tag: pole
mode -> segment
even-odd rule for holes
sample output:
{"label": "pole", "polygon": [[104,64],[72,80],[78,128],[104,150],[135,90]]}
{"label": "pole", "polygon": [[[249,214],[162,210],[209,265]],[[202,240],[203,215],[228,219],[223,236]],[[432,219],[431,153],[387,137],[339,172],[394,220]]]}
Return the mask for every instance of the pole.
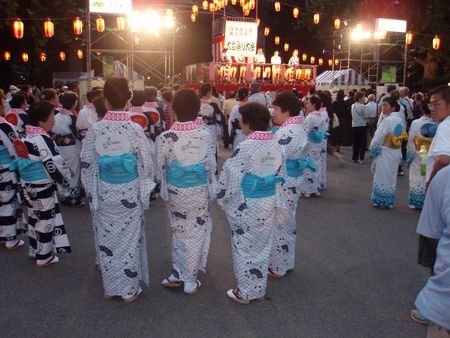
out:
{"label": "pole", "polygon": [[175,34],[176,33],[172,34],[172,74],[169,75],[172,77],[172,84],[173,84],[175,73]]}
{"label": "pole", "polygon": [[404,47],[405,45],[404,52],[404,65],[403,82],[403,86],[407,85],[406,84],[406,80],[407,64],[407,60],[408,46],[405,39]]}
{"label": "pole", "polygon": [[134,38],[132,38],[131,41],[131,71],[130,73],[130,68],[128,68],[129,75],[131,72],[131,86],[133,91],[134,89],[134,44],[135,46]]}
{"label": "pole", "polygon": [[92,84],[91,67],[91,32],[90,13],[89,0],[86,0],[86,13],[87,33],[87,43],[86,52],[87,56],[86,63],[87,72],[88,80],[88,91],[92,90],[91,89]]}

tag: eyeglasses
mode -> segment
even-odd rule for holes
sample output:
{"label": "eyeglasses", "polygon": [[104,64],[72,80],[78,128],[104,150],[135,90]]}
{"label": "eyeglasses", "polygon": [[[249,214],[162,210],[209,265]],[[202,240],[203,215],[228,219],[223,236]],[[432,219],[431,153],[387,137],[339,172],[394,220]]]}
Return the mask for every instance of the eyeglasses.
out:
{"label": "eyeglasses", "polygon": [[428,104],[428,106],[429,108],[436,107],[440,106],[442,104],[442,100],[438,100],[436,101],[430,101]]}

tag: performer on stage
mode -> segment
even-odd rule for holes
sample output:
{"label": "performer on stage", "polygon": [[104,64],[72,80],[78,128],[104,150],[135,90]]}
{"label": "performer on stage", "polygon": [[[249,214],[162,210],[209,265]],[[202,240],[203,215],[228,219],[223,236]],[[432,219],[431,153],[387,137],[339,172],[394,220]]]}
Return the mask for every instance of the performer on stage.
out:
{"label": "performer on stage", "polygon": [[375,158],[372,166],[375,166],[372,193],[372,202],[375,207],[380,208],[393,208],[395,197],[397,178],[397,170],[402,157],[401,152],[401,144],[403,140],[407,139],[407,135],[405,129],[405,125],[399,117],[393,113],[399,111],[397,100],[392,97],[388,97],[383,101],[382,108],[384,117],[376,131],[370,145],[370,158]]}
{"label": "performer on stage", "polygon": [[237,281],[237,288],[228,290],[227,294],[232,300],[242,304],[247,304],[252,300],[264,297],[267,281],[267,274],[274,233],[276,207],[283,207],[280,183],[284,182],[281,171],[282,157],[271,132],[266,131],[269,127],[270,115],[267,108],[257,103],[249,103],[239,108],[242,116],[241,127],[244,134],[248,135],[246,140],[238,145],[233,154],[224,164],[220,177],[219,184],[218,203],[224,209],[232,231],[232,250],[234,269]]}
{"label": "performer on stage", "polygon": [[257,64],[264,64],[266,63],[266,59],[264,54],[262,48],[258,48],[257,53],[254,58],[254,63]]}
{"label": "performer on stage", "polygon": [[57,183],[64,188],[69,188],[71,178],[68,168],[59,152],[57,145],[48,134],[52,130],[55,123],[54,106],[46,102],[42,102],[31,105],[28,114],[29,125],[26,126],[26,135],[23,139],[23,143],[16,147],[18,157],[10,168],[18,170],[21,180],[21,184],[27,204],[29,242],[30,246],[29,257],[36,259],[37,266],[41,267],[57,263],[60,259],[54,254],[59,253],[71,252],[57,198]]}
{"label": "performer on stage", "polygon": [[291,57],[288,62],[289,66],[294,67],[299,66],[300,62],[298,55],[298,51],[296,50],[294,50]]}
{"label": "performer on stage", "polygon": [[55,118],[55,123],[52,131],[55,142],[58,147],[62,157],[68,166],[71,173],[70,184],[69,188],[61,188],[59,191],[61,198],[61,203],[68,206],[75,206],[80,205],[81,201],[80,176],[80,161],[81,143],[79,131],[76,126],[77,120],[75,108],[77,104],[78,99],[76,94],[72,92],[68,92],[61,95],[59,99],[62,106]]}
{"label": "performer on stage", "polygon": [[200,288],[201,282],[197,279],[199,271],[206,272],[206,265],[212,230],[212,221],[208,204],[215,198],[216,142],[212,142],[210,135],[207,129],[194,122],[198,114],[201,102],[195,92],[189,89],[184,89],[176,93],[173,101],[173,105],[176,121],[171,128],[159,137],[157,145],[157,157],[158,177],[161,182],[161,196],[167,203],[172,234],[172,274],[161,282],[163,286],[172,288],[184,286],[184,293],[193,294]]}
{"label": "performer on stage", "polygon": [[303,121],[303,117],[299,116],[301,106],[298,97],[291,93],[287,92],[283,92],[278,94],[273,103],[274,109],[274,120],[282,126],[274,131],[274,138],[280,151],[285,159],[283,163],[284,171],[286,172],[285,183],[283,187],[283,197],[287,205],[287,209],[281,209],[277,215],[275,223],[274,236],[269,267],[268,272],[270,277],[281,278],[290,270],[294,269],[294,265],[296,248],[296,232],[297,234],[296,212],[298,201],[303,183],[303,174],[305,170],[315,170],[313,163],[309,158],[302,156],[304,148],[307,143],[307,136],[304,129]]}
{"label": "performer on stage", "polygon": [[153,179],[153,164],[151,160],[149,146],[142,127],[131,121],[128,113],[124,111],[127,102],[131,97],[127,80],[123,78],[111,78],[106,81],[104,88],[105,104],[108,112],[102,120],[95,123],[88,132],[84,141],[81,155],[82,165],[82,181],[89,199],[98,250],[100,254],[99,261],[103,280],[104,296],[107,300],[117,295],[127,303],[134,301],[142,293],[141,282],[149,283],[143,212],[149,207],[150,194],[155,186]]}
{"label": "performer on stage", "polygon": [[272,71],[272,80],[274,83],[279,81],[278,80],[281,78],[281,62],[282,64],[281,58],[278,51],[275,51],[273,56],[271,57]]}

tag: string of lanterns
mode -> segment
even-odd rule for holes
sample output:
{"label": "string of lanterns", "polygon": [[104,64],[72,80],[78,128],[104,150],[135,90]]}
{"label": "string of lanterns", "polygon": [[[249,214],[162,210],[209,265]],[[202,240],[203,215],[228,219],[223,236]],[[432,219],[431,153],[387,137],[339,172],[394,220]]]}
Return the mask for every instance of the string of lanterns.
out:
{"label": "string of lanterns", "polygon": [[[20,54],[20,58],[24,63],[28,62],[30,58],[28,52],[23,52]],[[4,51],[3,56],[3,60],[6,61],[11,61],[12,53],[9,51]],[[47,54],[44,52],[40,52],[39,55],[39,60],[43,63],[47,61]],[[84,53],[82,49],[78,49],[76,52],[76,57],[81,61],[84,57]],[[58,57],[60,61],[65,61],[67,57],[66,53],[63,51],[58,52]]]}

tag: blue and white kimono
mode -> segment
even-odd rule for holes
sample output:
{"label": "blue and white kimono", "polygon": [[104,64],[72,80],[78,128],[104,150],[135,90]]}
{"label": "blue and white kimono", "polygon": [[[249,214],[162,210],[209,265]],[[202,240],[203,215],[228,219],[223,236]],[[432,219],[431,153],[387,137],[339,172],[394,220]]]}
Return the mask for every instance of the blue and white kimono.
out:
{"label": "blue and white kimono", "polygon": [[213,224],[211,218],[209,204],[215,197],[216,180],[215,182],[216,162],[215,158],[216,144],[212,141],[208,130],[197,123],[191,122],[175,122],[170,129],[159,136],[157,143],[157,176],[161,183],[161,196],[167,203],[172,234],[172,276],[179,281],[189,282],[195,282],[199,271],[205,272]]}
{"label": "blue and white kimono", "polygon": [[272,272],[283,275],[289,270],[294,268],[296,240],[296,211],[299,198],[303,183],[303,173],[307,170],[315,170],[314,164],[309,158],[302,156],[303,150],[307,143],[307,136],[304,129],[303,121],[303,117],[297,116],[290,118],[282,124],[280,128],[274,133],[274,138],[279,149],[286,161],[283,162],[284,171],[286,172],[285,183],[283,187],[283,197],[287,205],[287,209],[282,209],[277,214],[275,222],[274,239],[269,267]]}
{"label": "blue and white kimono", "polygon": [[19,200],[19,187],[16,173],[9,170],[10,165],[16,157],[16,152],[13,143],[18,137],[13,125],[9,123],[2,117],[0,117],[0,241],[15,241],[17,235],[26,232],[22,222],[21,211]]}
{"label": "blue and white kimono", "polygon": [[399,117],[392,113],[389,116],[385,117],[378,127],[370,144],[370,158],[375,158],[372,167],[374,167],[374,174],[372,194],[372,203],[377,206],[386,207],[391,207],[394,205],[397,179],[397,173],[399,164],[402,158],[401,151],[401,141],[407,137],[405,130],[405,126]]}
{"label": "blue and white kimono", "polygon": [[88,132],[84,140],[81,154],[82,168],[81,178],[89,200],[93,221],[96,250],[101,271],[105,293],[111,296],[129,296],[134,295],[139,291],[140,281],[149,282],[143,210],[148,208],[150,195],[155,185],[153,181],[153,164],[150,157],[149,144],[141,127],[130,120],[129,115],[125,112],[109,111],[102,120],[95,123]]}
{"label": "blue and white kimono", "polygon": [[[326,163],[326,142],[324,150],[324,139],[327,135],[327,133],[324,124],[324,115],[317,111],[312,112],[308,113],[304,121],[304,125],[305,131],[308,136],[308,142],[304,149],[303,155],[311,159],[314,164],[316,171],[309,170],[304,172],[304,185],[301,192],[306,195],[319,194],[321,175],[323,171],[321,168],[324,163]],[[325,161],[323,160],[325,155]]]}
{"label": "blue and white kimono", "polygon": [[[267,280],[267,275],[275,228],[275,216],[278,208],[286,208],[282,195],[282,188],[280,183],[284,182],[282,168],[282,157],[271,132],[263,132],[257,131],[248,136],[246,140],[238,145],[231,157],[224,164],[219,181],[218,203],[224,210],[231,228],[232,255],[237,284],[236,294],[245,301],[260,298],[265,295]],[[263,166],[265,173],[260,173]]]}
{"label": "blue and white kimono", "polygon": [[[320,170],[319,180],[320,186],[319,190],[325,190],[327,186],[326,171],[327,173],[327,145],[328,141],[327,137],[323,137],[321,144],[320,163],[319,172]],[[327,111],[325,107],[319,109],[321,116],[321,121],[318,130],[322,133],[326,133],[326,136],[328,136],[329,124],[329,116]]]}

